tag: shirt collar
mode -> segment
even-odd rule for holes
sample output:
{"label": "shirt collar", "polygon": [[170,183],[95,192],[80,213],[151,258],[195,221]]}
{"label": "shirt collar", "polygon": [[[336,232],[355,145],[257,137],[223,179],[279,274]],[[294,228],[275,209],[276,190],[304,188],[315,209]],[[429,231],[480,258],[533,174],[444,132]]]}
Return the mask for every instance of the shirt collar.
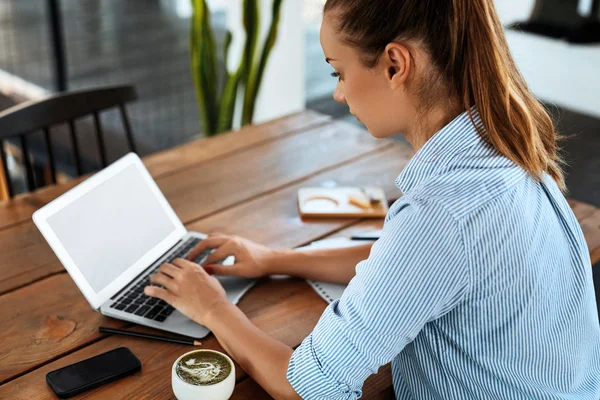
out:
{"label": "shirt collar", "polygon": [[406,193],[430,177],[438,174],[456,154],[474,145],[482,140],[477,127],[484,129],[478,112],[476,108],[472,107],[470,112],[474,120],[472,122],[468,112],[464,112],[430,138],[425,144],[412,158],[397,178],[395,182],[396,186],[404,193]]}

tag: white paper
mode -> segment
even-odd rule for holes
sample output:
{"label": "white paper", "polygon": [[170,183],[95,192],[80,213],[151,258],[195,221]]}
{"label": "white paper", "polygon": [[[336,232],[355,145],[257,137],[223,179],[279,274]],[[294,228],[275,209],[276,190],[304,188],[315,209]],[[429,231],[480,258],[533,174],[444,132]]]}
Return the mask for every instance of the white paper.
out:
{"label": "white paper", "polygon": [[359,234],[353,235],[356,237],[374,237],[379,238],[381,235],[383,231],[384,230],[378,230],[361,234]]}

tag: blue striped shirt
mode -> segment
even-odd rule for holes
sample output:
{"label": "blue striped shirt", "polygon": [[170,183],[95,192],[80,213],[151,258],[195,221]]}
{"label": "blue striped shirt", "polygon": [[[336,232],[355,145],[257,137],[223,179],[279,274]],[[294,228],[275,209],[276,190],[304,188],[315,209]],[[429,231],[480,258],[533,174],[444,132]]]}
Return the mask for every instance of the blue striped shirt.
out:
{"label": "blue striped shirt", "polygon": [[327,307],[314,330],[292,354],[286,377],[303,399],[356,399],[361,397],[363,382],[391,360],[395,395],[399,399],[600,399],[600,327],[596,308],[589,254],[581,229],[568,204],[555,183],[547,174],[538,182],[516,164],[500,154],[479,135],[475,125],[483,125],[474,108],[475,126],[465,112],[438,132],[418,151],[395,182],[404,195],[389,210],[381,238],[373,245],[369,258],[356,266],[356,274],[339,300]]}

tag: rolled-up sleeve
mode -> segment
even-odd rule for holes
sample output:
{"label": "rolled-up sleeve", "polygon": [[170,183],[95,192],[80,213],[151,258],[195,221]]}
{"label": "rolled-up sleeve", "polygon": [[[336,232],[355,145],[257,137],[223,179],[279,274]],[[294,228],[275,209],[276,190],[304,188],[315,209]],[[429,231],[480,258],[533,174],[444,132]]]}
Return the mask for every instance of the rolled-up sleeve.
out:
{"label": "rolled-up sleeve", "polygon": [[458,222],[439,205],[422,202],[404,206],[395,216],[386,221],[381,238],[373,245],[369,258],[356,266],[356,274],[340,298],[327,307],[313,331],[292,354],[286,377],[302,399],[356,399],[362,396],[362,387],[365,380],[382,366],[393,360],[419,333],[426,324],[446,314],[461,302],[469,289],[471,278]]}

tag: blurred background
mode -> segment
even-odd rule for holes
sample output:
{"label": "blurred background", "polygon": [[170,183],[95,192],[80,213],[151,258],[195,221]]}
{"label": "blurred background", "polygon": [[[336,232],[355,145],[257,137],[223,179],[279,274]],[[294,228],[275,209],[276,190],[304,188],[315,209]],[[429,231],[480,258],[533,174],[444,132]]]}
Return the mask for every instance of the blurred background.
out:
{"label": "blurred background", "polygon": [[[133,84],[139,98],[127,107],[139,155],[146,155],[202,137],[204,131],[198,109],[190,67],[189,43],[191,18],[193,10],[190,0],[0,0],[0,110],[57,92],[120,84]],[[593,0],[497,0],[496,5],[516,61],[534,93],[548,106],[559,129],[568,138],[563,144],[567,161],[567,183],[571,197],[600,206],[600,38],[597,32],[599,15],[598,2]],[[308,108],[354,124],[359,124],[344,105],[335,103],[331,97],[337,81],[329,75],[333,70],[325,61],[318,39],[323,0],[283,0],[277,41],[268,63],[258,97],[254,122],[261,122]],[[244,44],[240,5],[241,1],[227,0],[208,0],[216,44],[222,48],[228,29],[234,34],[229,60],[225,61],[231,70],[239,62]],[[109,111],[102,114],[110,162],[123,154],[124,142],[118,112]],[[9,155],[8,168],[15,178],[16,192],[24,190],[24,173],[18,149],[9,141],[4,144]],[[69,141],[65,131],[63,139],[54,142],[62,175],[74,176],[72,156],[67,147],[61,153],[60,144]],[[97,160],[91,157],[83,165],[87,172],[98,168]],[[260,0],[260,9],[269,9],[273,0]],[[260,28],[263,36],[269,23],[268,16]]]}

